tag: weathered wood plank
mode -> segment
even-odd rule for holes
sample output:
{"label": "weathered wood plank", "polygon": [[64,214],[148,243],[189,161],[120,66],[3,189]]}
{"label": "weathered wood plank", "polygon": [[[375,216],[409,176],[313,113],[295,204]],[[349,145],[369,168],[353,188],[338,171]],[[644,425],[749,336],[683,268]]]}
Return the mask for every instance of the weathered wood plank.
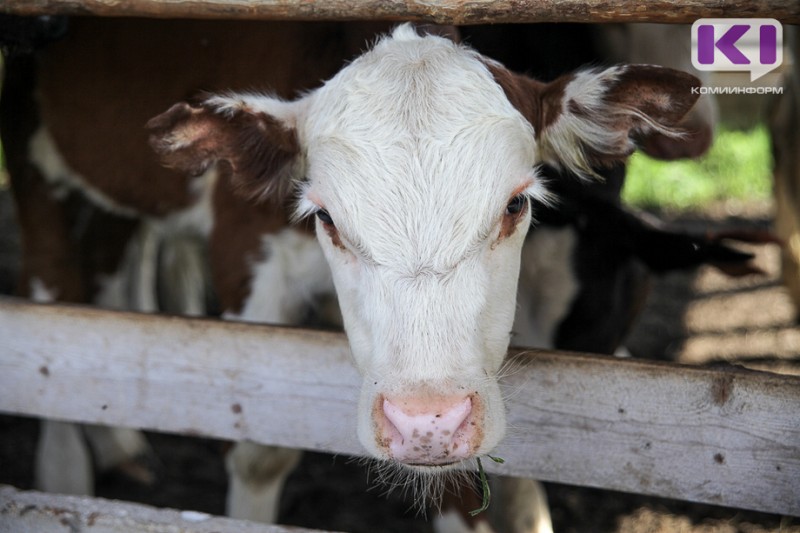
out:
{"label": "weathered wood plank", "polygon": [[[353,454],[362,453],[355,436],[355,415],[360,378],[350,363],[346,339],[335,333],[126,313],[109,313],[87,308],[38,305],[4,298],[0,302],[0,411],[86,422],[113,424]],[[495,454],[507,460],[504,465],[490,465],[496,471],[553,481],[628,491],[800,516],[800,378],[728,368],[709,369],[580,355],[535,351],[513,356],[512,371],[502,382],[507,391],[510,431]]]}
{"label": "weathered wood plank", "polygon": [[327,20],[410,20],[446,24],[542,22],[653,22],[690,23],[701,17],[771,17],[786,23],[800,23],[800,4],[795,0],[762,0],[750,2],[733,2],[721,0],[574,0],[385,0],[372,2],[359,0],[318,0],[313,2],[284,0],[5,0],[0,6],[0,11],[25,15],[58,14],[184,18],[221,18]]}
{"label": "weathered wood plank", "polygon": [[213,516],[198,512],[163,509],[137,504],[96,498],[49,494],[30,491],[20,491],[12,487],[0,485],[0,531],[11,532],[63,533],[89,530],[94,533],[308,533],[325,533],[317,530],[262,524]]}

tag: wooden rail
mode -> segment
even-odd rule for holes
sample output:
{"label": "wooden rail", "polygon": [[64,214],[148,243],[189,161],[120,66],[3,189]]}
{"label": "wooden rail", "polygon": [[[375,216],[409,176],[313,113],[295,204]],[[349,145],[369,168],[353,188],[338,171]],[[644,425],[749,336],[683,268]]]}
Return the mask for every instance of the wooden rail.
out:
{"label": "wooden rail", "polygon": [[[363,453],[354,432],[360,378],[352,365],[346,341],[342,334],[292,328],[260,326],[210,320],[109,312],[79,307],[39,305],[7,298],[0,300],[0,411],[65,420],[126,426],[351,454]],[[800,378],[749,371],[731,367],[714,369],[532,350],[512,355],[514,371],[502,383],[507,390],[510,433],[495,453],[506,460],[505,465],[490,465],[494,471],[547,480],[800,516]]]}
{"label": "wooden rail", "polygon": [[0,12],[30,15],[56,14],[180,18],[218,18],[320,20],[409,20],[445,24],[459,24],[539,22],[653,22],[690,23],[702,17],[765,17],[777,19],[784,23],[800,24],[800,3],[796,0],[761,0],[734,2],[727,0],[432,0],[384,0],[377,2],[358,0],[318,0],[314,1],[284,0],[4,0],[0,5]]}
{"label": "wooden rail", "polygon": [[331,533],[294,527],[258,524],[252,522],[212,516],[204,513],[155,508],[143,505],[95,498],[40,493],[31,491],[20,491],[12,487],[0,485],[0,531],[7,532],[63,533],[90,531],[108,533]]}

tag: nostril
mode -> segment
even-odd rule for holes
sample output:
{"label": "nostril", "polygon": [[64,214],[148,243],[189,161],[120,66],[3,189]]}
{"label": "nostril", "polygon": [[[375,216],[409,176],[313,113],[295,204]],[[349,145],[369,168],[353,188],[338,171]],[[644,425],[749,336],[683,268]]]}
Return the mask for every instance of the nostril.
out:
{"label": "nostril", "polygon": [[471,399],[467,397],[457,404],[427,412],[409,414],[384,397],[383,410],[386,417],[401,435],[412,434],[416,430],[447,432],[453,435],[469,415],[472,409]]}
{"label": "nostril", "polygon": [[469,418],[473,408],[471,398],[467,397],[456,401],[449,400],[429,401],[424,403],[405,401],[402,408],[387,398],[383,398],[382,409],[385,420],[382,431],[385,443],[394,458],[401,461],[436,464],[463,458],[469,455],[471,446],[469,445],[473,431],[465,423]]}

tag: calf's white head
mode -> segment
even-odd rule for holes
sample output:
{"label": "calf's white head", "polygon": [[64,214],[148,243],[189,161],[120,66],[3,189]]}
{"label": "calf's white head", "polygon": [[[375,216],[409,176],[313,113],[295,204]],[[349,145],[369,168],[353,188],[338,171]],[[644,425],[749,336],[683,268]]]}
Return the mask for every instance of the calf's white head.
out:
{"label": "calf's white head", "polygon": [[408,25],[398,28],[320,88],[291,102],[255,94],[214,95],[197,104],[178,104],[150,122],[152,144],[168,164],[197,174],[216,162],[247,194],[263,198],[298,191],[297,216],[315,215],[317,234],[332,272],[353,356],[363,378],[358,433],[370,454],[430,471],[491,451],[504,435],[504,409],[496,377],[507,351],[515,309],[521,247],[537,201],[546,200],[546,189],[536,170],[542,162],[590,175],[592,167],[625,158],[634,148],[631,138],[654,130],[665,131],[691,108],[693,76],[648,65],[585,71],[544,84],[510,72],[468,48],[436,36],[420,36]]}

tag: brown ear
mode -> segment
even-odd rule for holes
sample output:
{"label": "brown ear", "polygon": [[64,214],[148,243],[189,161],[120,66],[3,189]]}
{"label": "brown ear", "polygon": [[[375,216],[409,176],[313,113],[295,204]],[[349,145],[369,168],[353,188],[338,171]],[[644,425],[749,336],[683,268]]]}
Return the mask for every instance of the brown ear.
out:
{"label": "brown ear", "polygon": [[[650,65],[629,65],[610,69],[617,71],[616,78],[608,87],[605,98],[609,110],[624,117],[624,108],[634,109],[662,126],[671,127],[676,126],[692,107],[699,97],[700,79],[685,72],[669,68]],[[637,115],[629,115],[630,122],[621,125],[635,131],[650,129],[647,123],[637,119]],[[622,110],[615,110],[618,106]]]}
{"label": "brown ear", "polygon": [[161,158],[164,165],[197,176],[216,163],[224,174],[230,175],[235,187],[252,199],[285,194],[290,185],[292,170],[301,152],[296,132],[271,115],[242,105],[222,111],[207,103],[196,105],[183,102],[173,105],[170,109],[150,120],[146,126],[150,133],[150,145]]}
{"label": "brown ear", "polygon": [[634,140],[656,132],[670,137],[682,134],[674,128],[692,106],[699,96],[692,88],[701,86],[699,80],[693,76],[673,69],[647,65],[624,65],[601,70],[595,69],[574,73],[545,84],[505,71],[492,70],[509,99],[533,125],[542,162],[586,176],[594,174],[593,168],[610,165],[626,158],[635,148]]}

